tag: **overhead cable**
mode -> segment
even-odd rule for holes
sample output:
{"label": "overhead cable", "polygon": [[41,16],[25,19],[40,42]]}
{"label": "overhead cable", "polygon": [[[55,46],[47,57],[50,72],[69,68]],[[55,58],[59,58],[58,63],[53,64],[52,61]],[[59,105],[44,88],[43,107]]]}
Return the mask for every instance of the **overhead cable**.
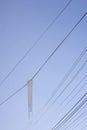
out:
{"label": "overhead cable", "polygon": [[[65,99],[61,102],[61,106],[68,98],[69,100],[69,98],[73,93],[80,85],[87,77],[87,75],[85,75],[80,81],[72,90],[69,94],[70,95],[67,95]],[[87,83],[86,82],[84,86],[83,84],[84,87]],[[81,88],[83,88],[82,86]]]}
{"label": "overhead cable", "polygon": [[[54,50],[49,56],[47,59],[37,71],[33,76],[31,79],[33,80],[40,72],[43,68],[48,62],[57,51],[62,45],[65,41],[75,29],[81,22],[86,16],[87,14],[86,12],[80,19],[79,21],[78,19],[78,21],[74,26],[65,37],[58,45]],[[12,94],[6,99],[0,103],[0,106],[7,102],[9,100],[18,93],[24,88],[27,86],[27,83],[24,85]]]}
{"label": "overhead cable", "polygon": [[69,1],[60,12],[60,13],[57,14],[57,15],[51,22],[47,27],[41,34],[38,38],[34,43],[31,48],[29,48],[21,58],[14,66],[10,71],[4,78],[0,83],[0,86],[4,85],[3,84],[10,76],[22,62],[27,56],[35,47],[38,43],[39,45],[39,42],[45,34],[51,27],[58,19],[63,13],[65,11],[72,1],[73,0],[69,0]]}
{"label": "overhead cable", "polygon": [[59,130],[71,117],[84,105],[87,101],[87,93],[85,93],[75,105],[67,112],[68,113],[64,115],[61,119],[52,129],[53,130],[57,130],[58,129]]}

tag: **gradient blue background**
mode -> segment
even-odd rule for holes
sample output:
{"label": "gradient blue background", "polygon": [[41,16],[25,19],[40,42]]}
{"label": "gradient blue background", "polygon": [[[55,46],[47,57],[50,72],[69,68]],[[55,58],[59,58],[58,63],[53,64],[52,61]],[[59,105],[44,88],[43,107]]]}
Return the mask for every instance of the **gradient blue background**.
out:
{"label": "gradient blue background", "polygon": [[[68,107],[60,106],[60,104],[64,98],[68,95],[71,90],[81,79],[87,72],[87,66],[84,68],[74,81],[65,92],[57,101],[54,105],[51,105],[51,109],[44,114],[40,119],[38,123],[34,124],[39,118],[41,112],[40,109],[42,109],[44,105],[50,96],[53,91],[58,85],[58,84],[69,69],[75,60],[80,54],[83,49],[87,46],[87,15],[84,19],[74,31],[48,63],[34,80],[33,83],[33,111],[31,115],[31,120],[28,120],[27,93],[27,87],[6,103],[0,107],[0,130],[51,130],[52,128],[61,118],[78,100],[87,90],[87,86],[81,91],[73,101],[69,103]],[[24,54],[33,44],[39,36],[45,29],[54,18],[58,14],[68,1],[69,0],[0,0],[0,82],[19,60]],[[50,54],[62,40],[70,30],[75,24],[82,16],[87,10],[87,0],[73,0],[69,7],[65,11],[61,16],[49,30],[39,42],[38,44],[32,51],[17,68],[14,72],[4,83],[0,88],[0,102],[1,102],[27,82],[34,74]],[[81,66],[87,58],[87,53],[68,79],[64,85],[68,83],[73,76]],[[82,120],[86,118],[84,122],[78,126],[75,130],[81,130],[87,123],[87,111],[84,117],[80,119]],[[75,125],[76,124],[72,124],[68,130],[74,129]],[[77,89],[71,96],[70,99],[76,93]],[[86,80],[81,84],[84,84],[87,80]],[[87,106],[83,109],[87,109]],[[55,99],[57,95],[56,96],[52,99]],[[66,104],[69,99],[67,99]],[[63,85],[61,89],[64,87]]]}

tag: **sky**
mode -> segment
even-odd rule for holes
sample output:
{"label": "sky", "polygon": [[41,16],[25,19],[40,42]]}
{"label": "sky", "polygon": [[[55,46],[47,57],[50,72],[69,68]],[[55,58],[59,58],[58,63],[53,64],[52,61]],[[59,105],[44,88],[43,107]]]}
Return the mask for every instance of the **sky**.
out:
{"label": "sky", "polygon": [[[44,106],[50,97],[53,92],[59,85],[66,73],[68,72],[72,65],[79,56],[83,50],[87,47],[87,14],[79,25],[75,29],[71,34],[64,42],[63,44],[43,68],[38,75],[34,78],[33,83],[33,108],[30,119],[29,121],[28,114],[28,97],[27,86],[5,103],[2,105],[0,105],[0,129],[3,130],[51,130],[56,124],[72,107],[87,91],[87,76],[78,86],[78,84],[83,78],[83,77],[87,75],[87,63],[72,82],[72,79],[79,70],[87,60],[87,51],[84,55],[76,67],[69,76],[49,103],[44,110]],[[36,42],[38,38],[44,31],[52,21],[60,12],[69,1],[70,0],[0,0],[0,83],[18,62],[32,45]],[[13,73],[6,79],[0,87],[0,103],[6,99],[17,90],[20,88],[30,80],[44,62],[54,50],[61,42],[73,27],[78,21],[87,11],[87,0],[73,0],[67,8],[55,22],[38,42],[38,43],[24,59],[17,67]],[[60,128],[60,130],[87,130],[87,102],[73,117]],[[57,97],[67,85],[69,84],[67,88],[61,96],[57,98]],[[73,92],[71,91],[76,88]],[[57,99],[55,103],[53,102]]]}

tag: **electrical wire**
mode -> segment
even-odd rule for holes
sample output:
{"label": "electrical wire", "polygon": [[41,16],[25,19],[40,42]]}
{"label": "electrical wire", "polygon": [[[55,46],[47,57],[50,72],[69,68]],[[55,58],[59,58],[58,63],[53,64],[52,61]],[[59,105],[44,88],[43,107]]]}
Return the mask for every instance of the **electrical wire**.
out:
{"label": "electrical wire", "polygon": [[[87,114],[87,109],[84,111],[79,116],[76,115],[79,114],[87,106],[87,104],[78,111],[78,113],[76,114],[75,117],[72,118],[75,118],[73,121],[72,121],[72,119],[71,120],[69,120],[69,122],[67,122],[68,123],[68,126],[64,127],[62,129],[67,130],[69,128],[69,130],[71,125],[73,125],[73,122],[75,126],[75,123],[77,123],[80,119],[82,119],[82,117],[84,117]],[[72,121],[72,122],[70,123],[70,121]],[[76,122],[74,123],[74,122]],[[77,117],[76,116],[77,116]],[[76,117],[76,118],[75,117]],[[70,124],[69,124],[70,123]]]}
{"label": "electrical wire", "polygon": [[[79,100],[67,113],[66,115],[65,113],[65,117],[64,115],[59,122],[52,128],[52,130],[56,130],[56,128],[59,128],[63,125],[76,113],[87,101],[87,93],[85,93]],[[80,102],[81,102],[81,103],[80,104]]]}
{"label": "electrical wire", "polygon": [[[53,106],[53,105],[57,100],[64,92],[70,85],[75,79],[78,75],[87,64],[87,61],[84,62],[82,66],[80,68],[72,78],[69,83],[64,87],[64,89],[58,94],[57,97],[52,101],[51,105],[48,106],[47,109],[45,105],[43,110],[45,111],[41,115],[37,121],[36,120],[34,124],[37,124],[40,121],[41,117],[43,117],[44,114],[46,114],[47,111]],[[46,108],[46,109],[45,108]],[[45,110],[44,109],[45,109]]]}
{"label": "electrical wire", "polygon": [[47,63],[51,58],[57,51],[62,45],[64,42],[70,35],[74,30],[80,23],[85,17],[87,14],[86,12],[81,18],[70,31],[60,43],[56,48],[55,50],[54,48],[54,50],[44,63],[43,65],[42,63],[42,65],[37,72],[36,72],[32,78],[32,80],[35,78],[42,69]]}
{"label": "electrical wire", "polygon": [[[62,101],[60,105],[61,105],[72,95],[70,94],[74,94],[73,93],[80,85],[87,77],[87,75],[85,75],[80,81],[72,90],[69,94],[70,95],[66,96],[66,98]],[[81,88],[83,88],[82,86]],[[86,84],[86,83],[85,82],[85,84]],[[83,84],[83,86],[84,86],[84,85]]]}
{"label": "electrical wire", "polygon": [[[72,65],[70,69],[68,71],[64,76],[62,80],[60,82],[56,88],[52,93],[48,100],[47,101],[44,105],[43,108],[45,108],[56,94],[59,90],[61,87],[65,82],[72,72],[76,67],[81,60],[83,56],[87,53],[87,47],[85,47],[79,56]],[[83,80],[87,77],[85,77],[82,79]],[[78,86],[80,84],[79,82]],[[81,82],[82,82],[83,81],[81,81]]]}
{"label": "electrical wire", "polygon": [[63,89],[57,96],[53,102],[52,105],[58,100],[58,99],[66,90],[74,80],[77,76],[87,64],[87,61],[85,61],[83,65],[81,67],[76,73],[73,77],[69,82]]}
{"label": "electrical wire", "polygon": [[87,116],[86,118],[76,125],[73,129],[76,129],[79,125],[80,124],[81,125],[86,119],[87,121]]}
{"label": "electrical wire", "polygon": [[45,34],[51,27],[58,19],[63,13],[65,11],[72,1],[73,0],[69,0],[69,1],[60,12],[60,13],[57,14],[57,15],[51,22],[47,27],[41,34],[38,38],[34,43],[31,48],[28,49],[22,57],[14,66],[11,70],[0,83],[0,88],[3,84],[10,76],[22,62],[26,57],[35,47],[39,42]]}
{"label": "electrical wire", "polygon": [[[71,67],[65,75],[56,88],[52,93],[48,100],[47,101],[44,105],[42,109],[39,111],[43,111],[47,106],[52,99],[56,94],[60,88],[64,83],[70,75],[72,72],[76,67],[80,61],[87,52],[87,47],[85,47],[82,51],[81,53],[72,65]],[[86,76],[84,76],[82,80],[77,84],[80,85],[80,84],[84,79],[85,81]],[[36,121],[35,125],[38,121],[39,121],[40,120]],[[42,114],[39,119],[40,119],[43,114]],[[35,117],[37,116],[36,114]],[[46,111],[45,110],[45,112],[46,112]]]}
{"label": "electrical wire", "polygon": [[[74,122],[77,123],[77,121],[80,121],[80,119],[82,119],[83,114],[85,117],[87,113],[87,110],[79,115],[68,127],[64,128],[64,130],[67,130],[68,128],[70,128],[70,125],[72,125]],[[79,118],[81,118],[79,119]],[[85,114],[85,115],[84,114]],[[75,124],[74,124],[75,125]]]}
{"label": "electrical wire", "polygon": [[65,108],[72,100],[73,102],[73,100],[79,93],[87,84],[86,82],[77,92],[77,93],[73,95],[73,96],[68,102],[67,104],[66,102]]}
{"label": "electrical wire", "polygon": [[83,100],[84,100],[87,95],[87,93],[85,93],[79,100],[68,112],[68,113],[63,116],[60,120],[53,128],[53,129],[63,121],[67,116],[67,114],[68,116],[70,112]]}
{"label": "electrical wire", "polygon": [[80,108],[81,110],[81,108],[87,101],[87,99],[83,100],[85,101],[81,101],[83,102],[70,114],[60,125],[56,126],[58,127],[54,130],[59,129],[69,120],[74,116],[74,113],[75,115]]}
{"label": "electrical wire", "polygon": [[[75,29],[81,22],[86,16],[87,15],[87,11],[80,19],[79,21],[78,19],[78,21],[74,26],[65,37],[58,45],[50,55],[47,59],[37,71],[33,76],[31,79],[33,80],[39,73],[48,62],[57,51],[62,45],[65,41]],[[24,85],[16,91],[6,99],[0,103],[0,106],[7,102],[9,100],[18,93],[20,92],[18,91],[20,91],[24,88],[26,87],[27,83]]]}

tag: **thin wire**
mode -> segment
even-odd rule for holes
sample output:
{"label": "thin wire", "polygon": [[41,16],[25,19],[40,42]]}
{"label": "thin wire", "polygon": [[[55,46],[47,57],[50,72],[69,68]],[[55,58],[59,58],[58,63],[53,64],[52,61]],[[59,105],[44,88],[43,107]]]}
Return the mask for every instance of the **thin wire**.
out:
{"label": "thin wire", "polygon": [[66,96],[66,98],[62,101],[60,105],[61,105],[72,95],[70,94],[74,94],[73,93],[80,85],[87,77],[87,75],[85,75],[80,81],[72,90],[69,94],[70,95]]}
{"label": "thin wire", "polygon": [[59,14],[58,12],[58,14],[51,22],[47,27],[38,38],[34,43],[31,48],[28,49],[23,56],[16,64],[15,66],[14,64],[14,66],[11,70],[0,83],[0,86],[4,85],[3,84],[9,77],[16,69],[22,62],[26,57],[35,47],[39,42],[45,34],[57,20],[67,8],[70,4],[72,1],[73,0],[70,0],[64,7],[60,12]]}
{"label": "thin wire", "polygon": [[[64,126],[64,127],[61,128],[65,130],[68,130],[68,127],[69,129],[72,128],[70,126],[72,126],[73,122],[75,126],[75,124],[80,121],[80,119],[82,117],[84,118],[84,116],[87,114],[87,110],[82,113],[79,116],[77,116],[86,106],[84,106],[84,108],[83,107],[78,111],[78,113],[73,117],[69,120],[69,122],[66,123],[70,123],[70,124],[68,124],[68,126],[67,127]],[[76,118],[73,120],[73,118]],[[71,124],[70,121],[72,121]],[[86,102],[85,102],[86,103]],[[86,105],[87,105],[87,104]],[[84,114],[85,114],[85,115]],[[72,121],[73,120],[73,121]],[[74,122],[75,122],[75,123]]]}
{"label": "thin wire", "polygon": [[[83,115],[84,113],[86,117],[87,111],[86,109],[86,112],[81,113],[69,126],[65,128],[63,129],[66,130],[71,127],[70,126],[71,125],[75,122],[76,124],[77,122],[78,121],[83,118],[81,118]],[[79,120],[79,118],[80,118],[80,119]]]}
{"label": "thin wire", "polygon": [[[45,115],[46,113],[53,105],[56,101],[64,92],[70,85],[72,83],[79,73],[80,73],[87,63],[87,61],[85,62],[84,63],[76,73],[70,81],[64,88],[61,92],[60,94],[59,92],[59,94],[51,104],[51,105],[48,106],[41,115],[37,121],[36,120],[34,124],[37,124],[40,120],[42,116],[43,118],[44,113]],[[46,107],[45,105],[44,109]]]}
{"label": "thin wire", "polygon": [[[66,130],[71,127],[70,126],[75,122],[77,123],[77,121],[81,120],[79,118],[81,118],[82,116],[84,116],[84,113],[86,115],[87,112],[87,109],[78,116],[76,115],[75,117],[72,117],[75,118],[72,122],[72,119],[71,120],[69,120],[69,122],[70,124],[68,124],[68,126],[65,127],[65,126],[62,129]],[[87,106],[87,104],[79,110],[77,114],[79,114]],[[77,117],[76,116],[77,116]],[[76,117],[76,118],[75,117]],[[71,122],[71,123],[70,122]]]}
{"label": "thin wire", "polygon": [[62,123],[61,121],[61,124],[56,127],[56,128],[60,129],[64,124],[74,116],[74,114],[76,114],[78,110],[82,108],[82,107],[87,101],[87,99],[83,100],[85,101],[81,101],[83,102],[78,106],[77,107],[74,111],[73,109],[73,112],[67,117],[66,118]]}
{"label": "thin wire", "polygon": [[78,124],[74,127],[75,130],[79,125],[80,124],[82,124],[86,119],[87,121],[87,117]]}
{"label": "thin wire", "polygon": [[[77,65],[85,54],[87,53],[87,47],[85,47],[82,51],[80,55],[79,56],[72,65],[70,69],[69,70],[65,75],[56,88],[52,93],[48,100],[44,105],[42,109],[39,111],[43,111],[49,103],[59,90],[60,88],[64,83],[70,75],[74,69],[75,69]],[[85,75],[81,82],[87,77]],[[35,125],[38,121],[39,121],[40,120],[36,121]],[[43,114],[39,117],[41,118],[41,117]],[[80,84],[79,82],[78,86]],[[36,117],[36,116],[35,115],[35,117]]]}
{"label": "thin wire", "polygon": [[[86,97],[87,96],[87,93],[85,93],[76,104],[67,112],[67,114],[65,114],[65,116],[63,116],[63,118],[51,129],[54,130],[59,127],[58,126],[62,125],[62,123],[64,123],[64,121],[69,120],[69,118],[71,118],[72,115],[76,113],[76,112],[81,106],[84,105],[84,104],[87,101],[87,97]],[[81,104],[80,105],[78,105],[81,102]],[[75,109],[75,111],[72,110]],[[75,108],[75,107],[77,107]],[[82,102],[81,101],[82,101]],[[78,106],[77,105],[78,105]],[[69,114],[70,114],[70,115]],[[69,115],[69,116],[68,116]]]}
{"label": "thin wire", "polygon": [[85,99],[85,98],[87,95],[87,93],[85,93],[74,106],[69,110],[67,114],[64,115],[61,119],[53,128],[53,129],[62,122],[73,109],[84,99]]}
{"label": "thin wire", "polygon": [[[39,73],[46,64],[47,62],[48,64],[48,62],[51,58],[57,51],[62,45],[65,41],[70,35],[74,30],[86,16],[87,14],[86,12],[74,26],[70,31],[60,43],[56,48],[47,59],[38,70],[31,79],[33,80]],[[20,91],[24,88],[26,87],[27,83],[25,85],[20,88],[10,96],[1,103],[0,102],[0,106],[7,102],[9,100],[14,96]]]}
{"label": "thin wire", "polygon": [[74,80],[77,76],[82,70],[85,66],[86,66],[87,62],[86,60],[83,65],[81,67],[73,77],[70,81],[63,89],[55,99],[52,104],[52,105],[57,101],[55,100],[59,100],[58,99],[66,90]]}
{"label": "thin wire", "polygon": [[86,82],[77,92],[78,93],[74,94],[74,95],[68,102],[67,104],[66,102],[65,108],[72,100],[73,102],[73,100],[79,93],[87,84]]}
{"label": "thin wire", "polygon": [[[48,105],[51,100],[59,90],[60,88],[65,82],[72,72],[76,67],[82,58],[87,52],[87,46],[86,49],[85,47],[79,56],[72,65],[70,69],[69,70],[65,75],[56,88],[52,93],[48,100],[45,104],[43,108],[44,108]],[[83,81],[86,77],[86,76],[82,79]],[[82,81],[81,80],[81,82],[82,82]],[[79,82],[79,84],[80,84],[80,83]]]}
{"label": "thin wire", "polygon": [[74,30],[80,23],[85,17],[87,14],[86,12],[81,18],[70,31],[60,43],[56,48],[47,59],[44,63],[35,74],[32,78],[32,80],[35,78],[42,69],[46,64],[52,57],[62,45],[64,42],[70,35]]}

